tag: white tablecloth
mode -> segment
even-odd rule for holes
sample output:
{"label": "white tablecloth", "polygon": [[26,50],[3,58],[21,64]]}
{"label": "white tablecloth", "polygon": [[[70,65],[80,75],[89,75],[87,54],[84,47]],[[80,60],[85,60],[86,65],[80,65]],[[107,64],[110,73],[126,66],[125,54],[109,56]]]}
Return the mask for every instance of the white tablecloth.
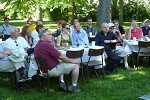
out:
{"label": "white tablecloth", "polygon": [[[93,46],[95,47],[91,46],[87,48],[85,48],[81,46],[82,47],[74,48],[71,47],[69,50],[79,50],[84,49],[84,52],[82,58],[82,62],[88,62],[89,56],[88,57],[88,52],[90,48],[105,48],[102,46]],[[96,57],[91,57],[91,60],[89,61],[97,60],[98,61],[102,61],[102,57],[100,56],[94,56]],[[66,50],[58,50],[64,55],[66,55]],[[107,65],[105,63],[105,59],[103,59],[103,66]],[[80,61],[79,57],[77,60],[80,62]],[[106,58],[104,56],[103,54],[103,58]]]}
{"label": "white tablecloth", "polygon": [[[124,40],[125,44],[128,45],[132,52],[138,52],[139,48],[138,45],[138,41],[128,40]],[[139,51],[144,52],[149,52],[150,50],[150,48],[141,48],[141,50]]]}

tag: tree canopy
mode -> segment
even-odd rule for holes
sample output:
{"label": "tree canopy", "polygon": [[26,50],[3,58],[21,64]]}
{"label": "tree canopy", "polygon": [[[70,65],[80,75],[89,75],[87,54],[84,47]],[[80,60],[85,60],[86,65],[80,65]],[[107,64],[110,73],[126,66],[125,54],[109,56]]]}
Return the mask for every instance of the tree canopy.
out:
{"label": "tree canopy", "polygon": [[[88,17],[92,17],[94,21],[96,21],[98,17],[96,16],[103,11],[99,12],[98,7],[104,8],[103,7],[105,6],[101,3],[108,1],[106,0],[1,0],[0,2],[3,8],[0,8],[0,11],[1,19],[6,16],[8,16],[12,19],[22,19],[30,17],[36,17],[37,19],[41,19],[39,18],[40,13],[42,15],[40,17],[49,18],[49,20],[56,21],[60,19],[63,19],[71,21],[74,17],[78,18],[82,21],[86,21],[87,16]],[[150,0],[108,0],[109,3],[110,1],[111,6],[107,6],[106,9],[111,7],[110,12],[110,20],[118,19],[124,21],[129,21],[133,19],[135,19],[139,21],[143,21],[145,18],[149,18],[150,14],[150,8],[149,6]]]}

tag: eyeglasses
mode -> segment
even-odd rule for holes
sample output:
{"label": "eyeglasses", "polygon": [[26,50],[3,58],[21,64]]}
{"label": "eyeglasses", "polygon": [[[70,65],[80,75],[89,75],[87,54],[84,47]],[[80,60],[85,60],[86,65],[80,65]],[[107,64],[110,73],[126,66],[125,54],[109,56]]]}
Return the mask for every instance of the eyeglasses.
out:
{"label": "eyeglasses", "polygon": [[18,46],[17,40],[16,42],[15,40],[16,46]]}
{"label": "eyeglasses", "polygon": [[114,27],[109,27],[109,29],[114,29]]}

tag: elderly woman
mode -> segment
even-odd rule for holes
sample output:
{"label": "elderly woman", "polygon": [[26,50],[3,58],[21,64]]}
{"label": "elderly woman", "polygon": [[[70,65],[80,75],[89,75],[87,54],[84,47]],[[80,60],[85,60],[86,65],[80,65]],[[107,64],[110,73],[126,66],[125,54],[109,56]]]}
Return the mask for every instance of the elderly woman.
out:
{"label": "elderly woman", "polygon": [[30,46],[32,46],[32,40],[30,31],[29,26],[25,26],[22,28],[21,35],[23,37],[24,37],[26,41],[27,41]]}
{"label": "elderly woman", "polygon": [[129,45],[124,45],[123,38],[120,31],[119,31],[115,29],[114,28],[114,24],[113,23],[109,23],[109,31],[110,31],[117,35],[119,40],[122,41],[121,43],[117,44],[116,48],[115,49],[115,53],[119,56],[124,58],[124,61],[125,67],[128,71],[129,70],[131,69],[128,64],[127,59],[128,55],[131,54],[131,51],[129,47],[127,46]]}
{"label": "elderly woman", "polygon": [[136,40],[137,39],[143,38],[141,37],[143,36],[142,29],[137,27],[137,23],[134,19],[131,23],[131,24],[130,28],[126,30],[126,37],[128,40],[132,40],[134,36],[135,38],[136,36]]}
{"label": "elderly woman", "polygon": [[57,39],[57,43],[56,46],[59,47],[65,47],[69,45],[72,45],[72,40],[70,34],[70,28],[68,24],[64,23],[62,23],[62,31],[60,35],[59,35]]}

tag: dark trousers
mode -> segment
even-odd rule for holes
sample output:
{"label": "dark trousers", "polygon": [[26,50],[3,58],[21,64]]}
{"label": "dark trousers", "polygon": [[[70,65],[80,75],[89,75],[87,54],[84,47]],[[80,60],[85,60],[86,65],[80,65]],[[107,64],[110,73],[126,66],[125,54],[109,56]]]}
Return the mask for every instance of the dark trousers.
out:
{"label": "dark trousers", "polygon": [[121,59],[122,58],[118,56],[118,55],[111,51],[105,51],[108,57],[108,60],[109,58],[111,60],[110,64],[106,67],[106,71],[107,70],[111,72],[115,69],[117,64],[120,63]]}

